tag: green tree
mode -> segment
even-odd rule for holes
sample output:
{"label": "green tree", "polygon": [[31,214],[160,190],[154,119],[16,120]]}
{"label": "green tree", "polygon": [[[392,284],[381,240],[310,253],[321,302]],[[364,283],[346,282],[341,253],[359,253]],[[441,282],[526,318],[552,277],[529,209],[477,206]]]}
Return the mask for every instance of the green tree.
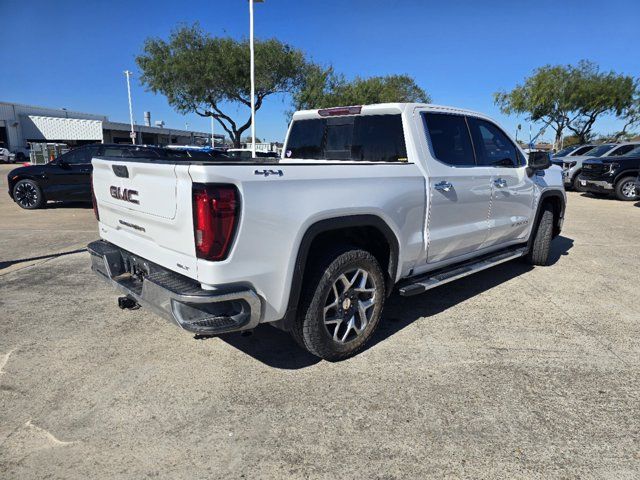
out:
{"label": "green tree", "polygon": [[632,77],[618,74],[614,72],[600,72],[598,66],[591,62],[581,61],[577,67],[571,67],[571,81],[570,85],[571,97],[574,108],[574,115],[566,127],[575,134],[583,144],[590,140],[594,123],[600,115],[610,113],[619,116],[632,105],[635,91],[635,83]]}
{"label": "green tree", "polygon": [[[250,110],[244,123],[236,123],[228,109],[233,105],[250,107],[250,62],[248,41],[208,36],[197,24],[192,26],[181,26],[171,33],[168,40],[150,38],[145,41],[142,54],[135,59],[142,73],[141,81],[151,92],[164,94],[170,103],[179,113],[195,113],[204,117],[213,117],[229,135],[236,147],[240,146],[242,134],[251,126]],[[255,41],[255,71],[256,75],[255,108],[259,110],[268,96],[278,93],[293,93],[301,86],[307,62],[303,52],[275,39]]]}
{"label": "green tree", "polygon": [[562,145],[564,147],[568,147],[574,145],[579,145],[585,142],[581,142],[578,136],[574,135],[568,135],[563,138]]}
{"label": "green tree", "polygon": [[624,122],[622,130],[619,131],[614,134],[612,140],[615,141],[625,140],[635,135],[630,130],[634,128],[640,126],[640,83],[637,79],[635,88],[634,97],[632,103],[621,112],[620,117]]}
{"label": "green tree", "polygon": [[367,78],[358,77],[351,81],[347,81],[344,75],[337,74],[332,67],[326,68],[311,64],[305,69],[304,78],[301,88],[293,96],[293,102],[295,110],[325,108],[340,106],[395,102],[413,102],[426,103],[430,102],[430,97],[412,78],[407,75],[376,76]]}
{"label": "green tree", "polygon": [[536,69],[533,75],[509,92],[502,91],[494,94],[495,102],[504,114],[526,114],[531,121],[540,121],[550,126],[555,132],[554,148],[558,147],[565,128],[576,134],[580,142],[586,142],[592,134],[593,126],[598,117],[604,114],[614,114],[619,115],[631,104],[635,87],[631,77],[610,72],[603,74],[593,62],[581,61],[575,66],[568,65],[546,66]]}

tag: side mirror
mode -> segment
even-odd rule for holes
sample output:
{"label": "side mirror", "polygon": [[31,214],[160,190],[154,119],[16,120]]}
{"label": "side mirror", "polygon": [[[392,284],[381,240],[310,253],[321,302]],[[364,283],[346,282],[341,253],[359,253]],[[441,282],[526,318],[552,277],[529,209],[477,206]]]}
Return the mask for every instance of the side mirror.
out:
{"label": "side mirror", "polygon": [[542,152],[538,151],[529,153],[527,170],[531,176],[535,171],[542,170],[550,168],[551,164],[550,156],[548,152]]}

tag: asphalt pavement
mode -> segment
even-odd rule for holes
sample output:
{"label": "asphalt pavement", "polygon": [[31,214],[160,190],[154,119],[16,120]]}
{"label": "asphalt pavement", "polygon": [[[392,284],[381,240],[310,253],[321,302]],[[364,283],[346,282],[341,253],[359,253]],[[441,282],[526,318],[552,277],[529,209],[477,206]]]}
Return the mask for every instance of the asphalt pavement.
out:
{"label": "asphalt pavement", "polygon": [[249,336],[235,335],[199,340],[146,310],[122,311],[116,306],[117,293],[91,273],[85,245],[97,237],[96,221],[89,205],[52,206],[38,211],[22,211],[6,196],[6,165],[0,169],[0,479],[171,478],[314,478],[591,478],[640,479],[640,204],[593,198],[573,191],[569,196],[564,231],[553,243],[552,266],[531,268],[516,260],[411,298],[391,297],[373,344],[353,359],[335,363],[320,361],[299,349],[286,333],[262,325]]}

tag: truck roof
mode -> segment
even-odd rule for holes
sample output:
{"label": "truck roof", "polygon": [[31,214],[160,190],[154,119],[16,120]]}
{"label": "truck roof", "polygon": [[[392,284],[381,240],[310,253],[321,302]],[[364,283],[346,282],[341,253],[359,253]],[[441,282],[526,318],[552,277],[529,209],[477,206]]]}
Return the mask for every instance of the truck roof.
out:
{"label": "truck roof", "polygon": [[[490,119],[484,114],[470,110],[447,106],[431,104],[417,103],[383,103],[358,106],[357,107],[361,108],[359,115],[391,114],[396,113],[402,113],[408,110],[412,110],[418,107],[433,111],[439,111],[449,113],[454,113],[464,115],[470,115]],[[335,107],[324,109],[303,110],[295,112],[293,116],[293,120],[321,118],[327,115],[321,115],[320,111],[325,111],[343,109],[347,109],[350,107],[345,106],[343,107]],[[357,114],[359,113],[344,113],[341,115]]]}

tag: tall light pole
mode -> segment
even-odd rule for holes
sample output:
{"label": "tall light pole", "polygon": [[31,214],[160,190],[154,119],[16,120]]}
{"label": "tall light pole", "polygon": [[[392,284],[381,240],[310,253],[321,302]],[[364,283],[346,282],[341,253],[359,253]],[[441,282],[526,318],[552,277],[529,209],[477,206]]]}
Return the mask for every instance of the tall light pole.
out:
{"label": "tall light pole", "polygon": [[252,157],[256,157],[256,147],[255,143],[256,141],[255,118],[255,76],[254,53],[254,3],[263,3],[263,0],[249,0],[250,20],[250,79],[251,87],[250,91],[251,99],[251,127],[252,145],[251,149],[252,153]]}
{"label": "tall light pole", "polygon": [[130,118],[131,130],[130,136],[133,144],[136,144],[135,140],[136,136],[134,128],[132,102],[130,84],[130,77],[133,73],[127,70],[124,73],[126,77],[127,84],[128,98]]}
{"label": "tall light pole", "polygon": [[214,117],[212,116],[210,117],[211,123],[211,146],[213,150],[215,147],[214,128]]}

